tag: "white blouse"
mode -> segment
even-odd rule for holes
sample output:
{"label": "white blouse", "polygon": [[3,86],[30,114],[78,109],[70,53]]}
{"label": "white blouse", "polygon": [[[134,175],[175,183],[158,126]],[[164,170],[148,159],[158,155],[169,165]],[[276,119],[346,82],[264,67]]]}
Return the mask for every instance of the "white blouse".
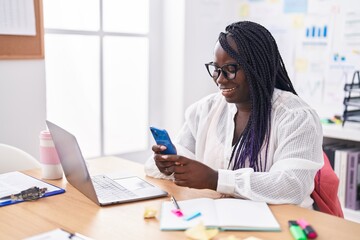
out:
{"label": "white blouse", "polygon": [[[234,197],[266,202],[270,204],[294,204],[307,208],[312,208],[313,201],[310,195],[314,188],[314,177],[323,164],[322,139],[323,141],[322,128],[318,114],[297,96],[289,92],[275,89],[272,101],[271,131],[265,172],[255,172],[247,166],[237,170],[231,170],[233,166],[228,167],[232,150],[232,143],[235,125],[234,118],[237,111],[235,104],[227,103],[224,97],[219,93],[212,94],[191,105],[186,111],[185,118],[185,123],[174,141],[178,154],[201,162],[218,171],[218,180],[217,191]],[[156,166],[152,156],[145,164],[145,171],[148,176],[159,178],[172,179],[174,176],[167,176],[161,173]],[[264,145],[261,154],[264,167],[265,149]]]}

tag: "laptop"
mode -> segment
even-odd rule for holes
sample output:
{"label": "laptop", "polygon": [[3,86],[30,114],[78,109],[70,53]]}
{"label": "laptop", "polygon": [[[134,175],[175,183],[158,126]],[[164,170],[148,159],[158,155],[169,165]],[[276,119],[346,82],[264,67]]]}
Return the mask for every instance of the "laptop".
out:
{"label": "laptop", "polygon": [[101,206],[137,201],[167,196],[168,193],[144,180],[136,176],[127,174],[127,175],[118,176],[114,178],[109,175],[102,175],[90,176],[86,164],[75,136],[50,121],[46,121],[48,128],[50,132],[62,166],[67,181],[92,201]]}

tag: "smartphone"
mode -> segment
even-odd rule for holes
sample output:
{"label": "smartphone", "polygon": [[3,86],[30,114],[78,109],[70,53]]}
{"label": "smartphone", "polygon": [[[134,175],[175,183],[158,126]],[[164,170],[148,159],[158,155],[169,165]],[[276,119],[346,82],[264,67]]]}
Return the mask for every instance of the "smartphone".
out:
{"label": "smartphone", "polygon": [[176,150],[166,130],[164,129],[159,129],[155,127],[150,127],[150,130],[154,138],[157,145],[162,145],[166,146],[167,149],[162,152],[164,154],[177,154]]}

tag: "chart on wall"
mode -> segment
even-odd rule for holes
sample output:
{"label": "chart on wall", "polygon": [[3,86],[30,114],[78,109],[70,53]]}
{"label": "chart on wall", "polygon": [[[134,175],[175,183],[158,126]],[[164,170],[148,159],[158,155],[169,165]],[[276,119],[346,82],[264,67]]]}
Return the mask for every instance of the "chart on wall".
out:
{"label": "chart on wall", "polygon": [[243,20],[250,20],[258,22],[268,28],[276,40],[290,77],[298,94],[313,107],[324,117],[336,114],[341,115],[343,110],[344,84],[351,81],[353,72],[360,69],[360,2],[356,0],[237,0],[238,17]]}

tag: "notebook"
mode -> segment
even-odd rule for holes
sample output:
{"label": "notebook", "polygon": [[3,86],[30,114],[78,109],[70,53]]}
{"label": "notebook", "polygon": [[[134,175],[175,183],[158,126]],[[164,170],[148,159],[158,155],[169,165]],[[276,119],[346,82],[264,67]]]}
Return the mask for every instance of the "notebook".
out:
{"label": "notebook", "polygon": [[168,193],[144,180],[131,174],[124,177],[119,177],[113,178],[107,175],[102,175],[90,176],[86,164],[75,136],[50,121],[46,121],[48,127],[50,132],[62,166],[67,181],[92,201],[101,206],[149,199],[166,196],[168,195]]}
{"label": "notebook", "polygon": [[[160,225],[160,229],[164,231],[185,230],[201,223],[206,227],[211,228],[219,228],[220,230],[243,231],[281,231],[280,226],[267,204],[268,203],[241,199],[229,198],[212,199],[208,198],[198,198],[182,201],[176,201],[184,216],[180,217],[172,211],[176,208],[172,202],[168,201],[163,202],[161,210]],[[195,213],[197,213],[197,217],[190,220],[189,216],[191,216]]]}

